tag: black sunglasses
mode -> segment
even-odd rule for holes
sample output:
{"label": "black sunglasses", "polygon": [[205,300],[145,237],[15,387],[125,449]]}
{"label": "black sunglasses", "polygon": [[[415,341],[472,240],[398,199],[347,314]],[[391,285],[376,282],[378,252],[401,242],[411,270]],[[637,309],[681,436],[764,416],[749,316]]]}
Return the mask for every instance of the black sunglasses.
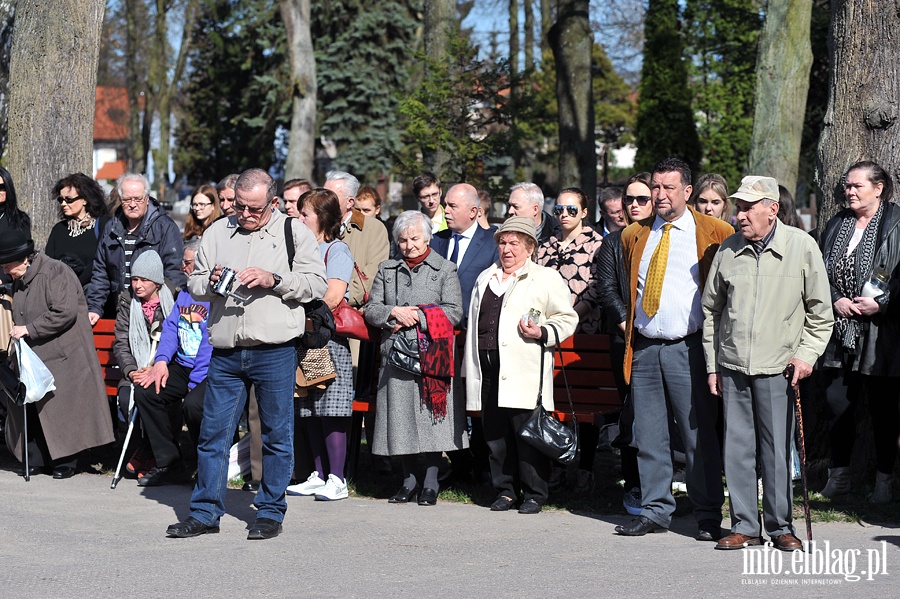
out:
{"label": "black sunglasses", "polygon": [[7,189],[7,185],[6,187],[5,183],[0,183],[0,191],[6,191]]}
{"label": "black sunglasses", "polygon": [[634,196],[626,195],[622,198],[627,206],[634,202],[637,202],[639,206],[643,206],[647,204],[651,200],[651,196]]}
{"label": "black sunglasses", "polygon": [[79,200],[83,200],[86,198],[83,196],[67,197],[59,195],[56,199],[57,202],[61,204],[64,202],[68,204],[74,203],[74,202]]}
{"label": "black sunglasses", "polygon": [[573,217],[577,216],[580,210],[579,206],[569,205],[555,205],[553,208],[554,213],[558,216],[562,215],[564,211],[568,212],[569,216]]}

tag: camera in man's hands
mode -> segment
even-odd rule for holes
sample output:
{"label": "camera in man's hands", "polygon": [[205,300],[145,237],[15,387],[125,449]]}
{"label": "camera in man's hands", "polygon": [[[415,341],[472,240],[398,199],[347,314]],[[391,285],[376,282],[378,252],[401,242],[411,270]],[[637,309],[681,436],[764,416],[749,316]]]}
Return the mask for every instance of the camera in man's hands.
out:
{"label": "camera in man's hands", "polygon": [[236,274],[235,270],[227,267],[222,267],[218,281],[213,283],[212,288],[213,292],[224,297],[229,296],[241,302],[246,302],[249,298],[240,295],[232,291],[236,278]]}

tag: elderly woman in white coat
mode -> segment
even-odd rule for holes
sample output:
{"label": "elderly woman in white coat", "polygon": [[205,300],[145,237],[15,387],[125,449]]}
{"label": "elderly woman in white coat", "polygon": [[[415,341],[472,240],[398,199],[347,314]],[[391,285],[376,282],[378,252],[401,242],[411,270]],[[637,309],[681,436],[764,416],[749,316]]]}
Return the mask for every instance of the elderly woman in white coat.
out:
{"label": "elderly woman in white coat", "polygon": [[[579,319],[572,305],[568,286],[556,270],[538,265],[532,259],[537,242],[533,220],[525,217],[511,217],[504,222],[495,234],[499,250],[499,261],[480,275],[474,288],[469,311],[465,358],[467,389],[467,410],[481,410],[485,439],[490,451],[489,459],[492,481],[498,495],[491,507],[491,511],[507,511],[515,504],[521,491],[522,500],[518,513],[531,514],[539,513],[548,496],[548,482],[551,460],[520,439],[518,432],[535,407],[541,378],[541,353],[545,352],[543,379],[543,407],[553,411],[553,350],[556,338],[553,332],[555,327],[561,342],[573,334]],[[530,311],[536,316],[532,321],[526,317]]]}

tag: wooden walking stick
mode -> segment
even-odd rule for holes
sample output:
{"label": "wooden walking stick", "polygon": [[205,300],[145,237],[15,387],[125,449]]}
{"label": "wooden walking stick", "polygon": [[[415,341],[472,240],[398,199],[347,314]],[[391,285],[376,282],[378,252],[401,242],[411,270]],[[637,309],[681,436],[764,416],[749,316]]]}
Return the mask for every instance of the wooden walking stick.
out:
{"label": "wooden walking stick", "polygon": [[794,402],[794,412],[796,424],[795,436],[800,460],[800,468],[803,493],[803,504],[806,523],[807,537],[808,542],[812,541],[812,532],[808,485],[807,470],[807,458],[806,454],[805,441],[799,384],[790,384],[793,381],[795,368],[793,364],[789,364],[786,368],[783,374],[789,382]]}

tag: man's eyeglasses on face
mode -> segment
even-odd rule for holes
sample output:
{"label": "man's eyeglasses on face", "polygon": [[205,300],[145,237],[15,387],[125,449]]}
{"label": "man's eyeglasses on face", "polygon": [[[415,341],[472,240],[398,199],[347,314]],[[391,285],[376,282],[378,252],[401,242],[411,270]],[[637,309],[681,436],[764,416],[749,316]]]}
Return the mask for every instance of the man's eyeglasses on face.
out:
{"label": "man's eyeglasses on face", "polygon": [[433,192],[435,193],[427,194],[422,194],[418,196],[419,200],[425,201],[426,200],[435,199],[439,199],[441,195],[441,192]]}
{"label": "man's eyeglasses on face", "polygon": [[143,197],[125,198],[120,199],[123,205],[131,205],[136,206],[141,204],[145,202],[148,196],[141,196]]}
{"label": "man's eyeglasses on face", "polygon": [[580,210],[578,206],[570,205],[555,205],[553,208],[555,215],[560,216],[562,215],[564,211],[568,212],[570,217],[577,217],[579,210]]}
{"label": "man's eyeglasses on face", "polygon": [[238,214],[242,214],[247,211],[251,216],[258,216],[262,214],[270,206],[267,204],[259,208],[254,208],[239,203],[235,201],[233,205],[234,210]]}
{"label": "man's eyeglasses on face", "polygon": [[639,206],[643,206],[647,204],[651,200],[651,196],[636,196],[624,195],[623,200],[627,206],[633,203],[633,202],[637,202]]}
{"label": "man's eyeglasses on face", "polygon": [[67,204],[71,204],[79,200],[85,200],[84,196],[67,197],[59,195],[56,199],[57,202],[61,204],[65,202]]}

